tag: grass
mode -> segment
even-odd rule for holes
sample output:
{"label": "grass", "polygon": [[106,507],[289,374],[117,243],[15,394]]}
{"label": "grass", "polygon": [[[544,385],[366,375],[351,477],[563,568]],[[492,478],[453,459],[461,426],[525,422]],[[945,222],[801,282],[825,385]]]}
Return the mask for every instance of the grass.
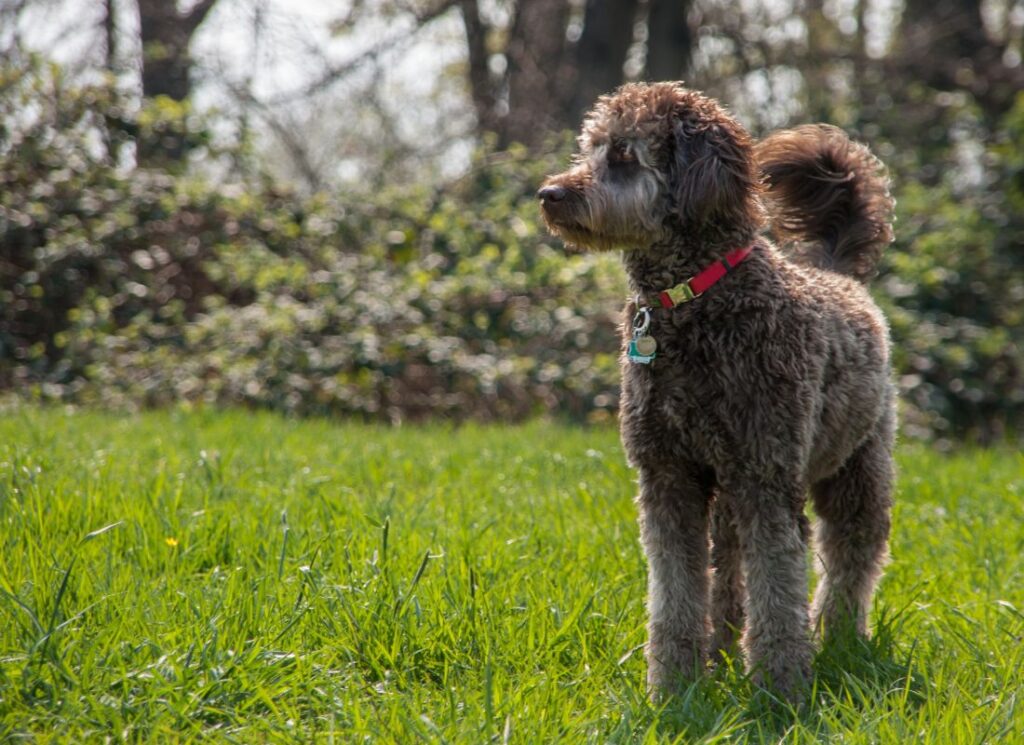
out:
{"label": "grass", "polygon": [[904,447],[890,566],[875,604],[873,641],[821,652],[811,701],[797,711],[771,702],[734,669],[719,670],[661,708],[648,704],[643,691],[644,562],[636,536],[632,481],[613,430],[556,426],[383,428],[240,413],[166,413],[132,417],[19,409],[5,415],[0,431],[0,740],[169,741],[206,739],[241,742],[730,742],[967,743],[1023,741],[1024,726],[1024,456],[1004,450],[944,454]]}

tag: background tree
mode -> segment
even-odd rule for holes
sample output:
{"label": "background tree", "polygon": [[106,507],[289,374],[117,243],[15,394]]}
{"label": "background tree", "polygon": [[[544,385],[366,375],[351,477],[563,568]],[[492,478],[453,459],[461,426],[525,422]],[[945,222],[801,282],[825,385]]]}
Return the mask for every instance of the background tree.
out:
{"label": "background tree", "polygon": [[[480,130],[496,134],[501,147],[515,141],[536,146],[552,130],[575,128],[598,95],[606,93],[630,78],[673,79],[684,78],[689,66],[692,35],[688,22],[689,2],[627,0],[613,3],[591,0],[577,7],[564,0],[518,0],[506,14],[489,24],[484,21],[477,0],[462,0],[459,5],[466,31],[468,80]],[[636,52],[642,47],[631,69],[626,70],[631,51]]]}
{"label": "background tree", "polygon": [[[141,45],[141,93],[144,101],[165,101],[186,105],[193,92],[193,64],[190,53],[190,45],[196,32],[218,0],[199,0],[187,11],[179,10],[177,3],[164,0],[136,0],[139,17],[139,33]],[[180,114],[171,121],[160,123],[138,141],[138,159],[141,166],[180,161],[189,150],[189,137],[185,117]],[[107,17],[112,17],[113,5],[107,0]]]}

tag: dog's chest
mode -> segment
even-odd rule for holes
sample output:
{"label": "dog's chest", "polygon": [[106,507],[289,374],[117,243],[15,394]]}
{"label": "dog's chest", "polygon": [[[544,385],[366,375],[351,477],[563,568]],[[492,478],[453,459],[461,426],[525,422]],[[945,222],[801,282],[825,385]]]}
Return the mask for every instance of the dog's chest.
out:
{"label": "dog's chest", "polygon": [[622,369],[623,379],[621,414],[625,421],[642,421],[672,431],[674,440],[701,439],[702,434],[714,428],[711,402],[720,401],[725,393],[721,388],[721,362],[713,346],[709,344],[699,326],[686,319],[655,317],[651,322],[646,335],[656,342],[657,348],[654,358],[644,363],[633,361],[628,352],[638,346],[635,331],[629,330],[624,340]]}

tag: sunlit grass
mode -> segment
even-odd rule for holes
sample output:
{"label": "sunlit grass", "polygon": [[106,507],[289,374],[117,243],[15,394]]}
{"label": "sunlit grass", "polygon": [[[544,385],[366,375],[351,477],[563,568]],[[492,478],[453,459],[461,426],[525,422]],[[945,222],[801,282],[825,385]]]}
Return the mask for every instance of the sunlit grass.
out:
{"label": "sunlit grass", "polygon": [[1024,738],[1024,559],[1024,458],[1008,451],[943,455],[916,448],[903,448],[891,563],[877,599],[872,642],[823,650],[810,703],[797,711],[767,701],[734,670],[719,670],[662,708],[648,705],[643,689],[644,562],[636,535],[632,480],[612,428],[581,429],[538,423],[527,426],[384,428],[240,413],[156,414],[132,418],[26,410],[5,415],[0,436],[0,738],[173,740],[203,737],[238,741],[513,742],[1001,742]]}

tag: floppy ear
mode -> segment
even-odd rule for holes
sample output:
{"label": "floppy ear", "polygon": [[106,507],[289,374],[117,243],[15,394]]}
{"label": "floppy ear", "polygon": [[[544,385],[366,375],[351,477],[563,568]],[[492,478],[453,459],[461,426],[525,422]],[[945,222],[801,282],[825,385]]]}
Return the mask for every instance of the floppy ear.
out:
{"label": "floppy ear", "polygon": [[679,119],[674,124],[673,195],[677,212],[684,223],[695,224],[716,222],[728,227],[758,222],[755,195],[758,188],[754,172],[749,136],[730,121],[696,122]]}

